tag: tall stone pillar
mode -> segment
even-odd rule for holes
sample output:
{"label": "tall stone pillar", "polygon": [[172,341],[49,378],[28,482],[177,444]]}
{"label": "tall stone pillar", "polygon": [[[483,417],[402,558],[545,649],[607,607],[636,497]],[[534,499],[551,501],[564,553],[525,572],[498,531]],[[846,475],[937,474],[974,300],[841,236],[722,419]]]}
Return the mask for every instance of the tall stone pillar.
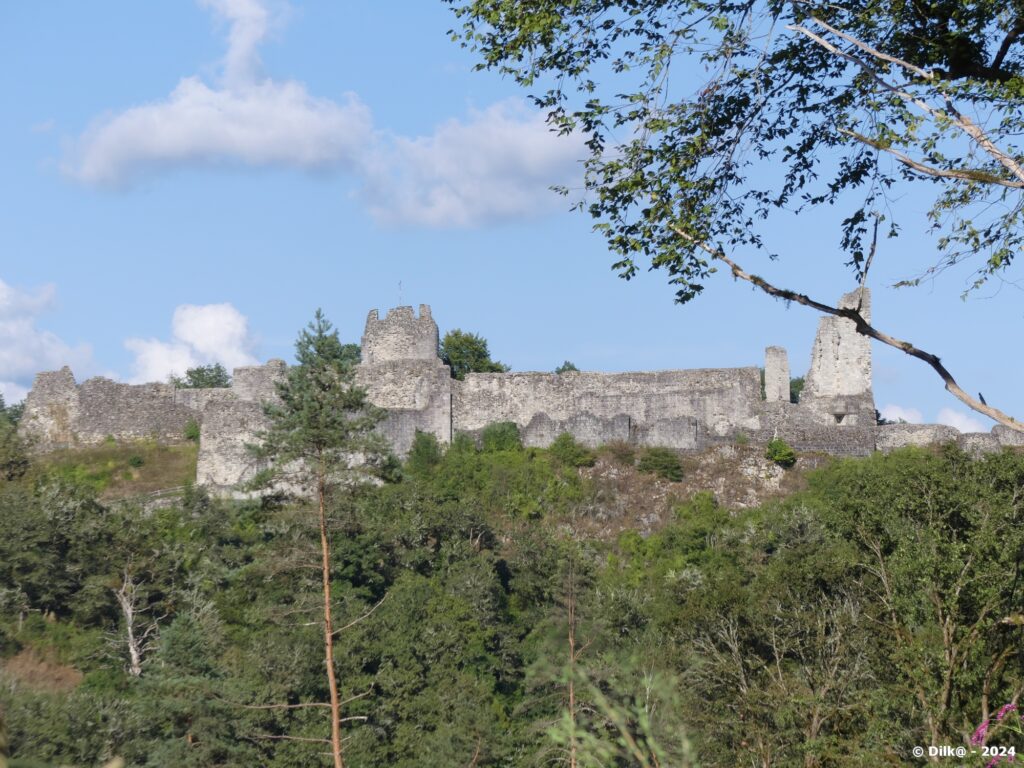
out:
{"label": "tall stone pillar", "polygon": [[789,402],[790,396],[790,373],[786,348],[775,346],[770,346],[765,349],[765,399],[769,402]]}

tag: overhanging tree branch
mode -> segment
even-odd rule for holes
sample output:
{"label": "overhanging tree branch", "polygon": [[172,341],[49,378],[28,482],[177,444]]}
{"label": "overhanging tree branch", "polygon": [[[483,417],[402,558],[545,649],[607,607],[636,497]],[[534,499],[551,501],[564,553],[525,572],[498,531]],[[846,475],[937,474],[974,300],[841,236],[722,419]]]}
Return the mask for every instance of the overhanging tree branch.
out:
{"label": "overhanging tree branch", "polygon": [[[1019,181],[1024,183],[1024,167],[1019,161],[997,146],[977,123],[956,108],[947,94],[943,94],[946,110],[938,109],[907,90],[888,82],[878,70],[862,57],[842,50],[821,36],[798,24],[786,26],[789,30],[801,33],[829,52],[858,65],[876,84],[907,102],[916,106],[934,120],[948,121],[969,137]],[[809,20],[853,45],[873,58],[895,64],[909,72],[931,82],[935,78],[933,73],[890,55],[884,53],[812,16]],[[975,178],[971,180],[993,183],[1000,183],[994,180]],[[1003,186],[1021,186],[1017,184],[1003,184]]]}
{"label": "overhanging tree branch", "polygon": [[681,229],[673,227],[675,233],[703,250],[713,258],[722,262],[729,267],[734,277],[747,281],[773,297],[798,303],[823,313],[852,320],[858,333],[870,337],[927,363],[942,379],[947,390],[970,408],[1016,431],[1024,432],[1024,424],[998,409],[974,399],[963,390],[942,363],[938,356],[920,349],[908,342],[896,338],[875,328],[865,320],[859,309],[835,307],[815,300],[803,294],[790,290],[776,287],[759,276],[748,273],[720,249],[713,248],[707,244],[697,240]]}

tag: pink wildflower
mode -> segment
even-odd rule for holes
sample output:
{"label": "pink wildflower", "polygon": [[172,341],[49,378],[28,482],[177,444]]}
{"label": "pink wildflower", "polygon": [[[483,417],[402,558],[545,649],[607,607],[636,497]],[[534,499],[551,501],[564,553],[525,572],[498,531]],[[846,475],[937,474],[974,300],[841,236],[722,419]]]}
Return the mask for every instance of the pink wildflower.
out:
{"label": "pink wildflower", "polygon": [[1017,710],[1017,705],[1011,703],[1003,706],[998,712],[996,718],[996,722],[1001,722],[1007,714],[1013,711]]}
{"label": "pink wildflower", "polygon": [[991,720],[986,720],[975,731],[970,740],[971,746],[977,746],[983,743],[990,725]]}

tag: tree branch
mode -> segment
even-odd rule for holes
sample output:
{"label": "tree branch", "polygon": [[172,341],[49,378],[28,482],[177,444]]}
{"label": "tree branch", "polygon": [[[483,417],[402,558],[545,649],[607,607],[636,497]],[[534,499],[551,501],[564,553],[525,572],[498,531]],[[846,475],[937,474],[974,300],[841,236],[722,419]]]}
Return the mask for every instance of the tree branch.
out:
{"label": "tree branch", "polygon": [[858,309],[833,307],[791,290],[778,288],[759,277],[746,272],[720,249],[714,249],[676,227],[671,227],[675,233],[729,266],[734,277],[747,281],[773,297],[802,304],[823,313],[851,320],[855,324],[857,332],[881,342],[927,363],[942,379],[947,390],[970,408],[1016,431],[1024,432],[1024,424],[994,407],[984,404],[967,394],[959,385],[937,356],[922,350],[909,343],[878,330],[866,321]]}
{"label": "tree branch", "polygon": [[891,147],[849,129],[839,128],[838,131],[874,148],[892,155],[903,164],[923,174],[943,178],[952,178],[983,183],[988,183],[1016,189],[1024,188],[1024,181],[1016,181],[1000,178],[982,170],[960,169],[941,169],[926,165]]}
{"label": "tree branch", "polygon": [[1024,32],[1024,19],[1018,19],[1013,27],[1002,42],[998,51],[991,65],[992,69],[998,71],[1001,67],[1011,45],[1019,39]]}
{"label": "tree branch", "polygon": [[370,616],[387,598],[390,593],[386,593],[380,600],[363,614],[345,625],[335,630],[333,634],[337,635],[346,630],[359,623]]}
{"label": "tree branch", "polygon": [[[881,76],[877,70],[861,57],[842,50],[820,36],[800,25],[787,25],[787,29],[803,34],[830,52],[857,65],[882,88],[913,104],[934,119],[948,120],[968,136],[1020,181],[1024,182],[1024,167],[1016,160],[997,147],[974,121],[957,110],[947,95],[945,99],[946,111],[936,108],[904,89],[891,84]],[[852,44],[872,57],[893,63],[928,80],[934,80],[933,73],[879,51],[814,17],[810,17],[811,21]]]}

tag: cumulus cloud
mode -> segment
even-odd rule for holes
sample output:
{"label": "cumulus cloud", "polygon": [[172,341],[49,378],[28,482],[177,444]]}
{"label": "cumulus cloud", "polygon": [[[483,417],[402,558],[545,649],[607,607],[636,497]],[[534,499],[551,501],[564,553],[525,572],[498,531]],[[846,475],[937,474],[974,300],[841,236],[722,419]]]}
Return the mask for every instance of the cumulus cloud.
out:
{"label": "cumulus cloud", "polygon": [[34,292],[19,290],[0,280],[0,390],[9,404],[23,398],[35,374],[40,371],[57,369],[67,364],[80,372],[92,368],[91,349],[86,345],[70,346],[53,333],[37,327],[37,319],[53,305],[56,291],[53,285],[47,285]]}
{"label": "cumulus cloud", "polygon": [[211,9],[230,24],[227,49],[223,65],[225,82],[230,86],[239,87],[251,83],[258,77],[260,66],[258,48],[268,32],[270,21],[270,15],[265,5],[259,0],[199,0],[201,6]]}
{"label": "cumulus cloud", "polygon": [[71,147],[62,168],[71,177],[93,186],[125,187],[150,174],[184,167],[217,166],[281,167],[347,173],[362,185],[361,198],[381,223],[435,227],[464,227],[556,209],[559,200],[549,186],[577,182],[584,145],[579,137],[562,137],[550,132],[541,114],[520,100],[505,101],[471,113],[467,119],[445,121],[429,136],[403,137],[375,128],[370,110],[354,93],[338,101],[311,96],[303,83],[264,78],[258,51],[273,23],[264,0],[198,0],[228,24],[226,48],[217,83],[212,85],[195,76],[182,78],[168,97],[99,118]]}
{"label": "cumulus cloud", "polygon": [[130,338],[125,341],[126,348],[136,356],[133,365],[132,383],[164,381],[171,375],[183,375],[188,368],[221,362],[229,371],[236,366],[257,364],[252,352],[253,339],[249,331],[247,318],[229,303],[203,305],[183,305],[176,308],[172,321],[172,340]]}
{"label": "cumulus cloud", "polygon": [[914,424],[922,423],[923,417],[922,412],[914,408],[901,406],[892,404],[888,404],[880,409],[880,413],[883,418],[895,422],[901,421]]}
{"label": "cumulus cloud", "polygon": [[963,433],[970,432],[987,432],[988,430],[980,420],[962,412],[947,407],[941,409],[938,414],[937,419],[938,423],[954,427]]}
{"label": "cumulus cloud", "polygon": [[552,133],[542,114],[514,98],[471,113],[467,121],[452,119],[438,126],[432,135],[414,138],[392,137],[367,165],[364,194],[372,214],[384,223],[416,224],[433,227],[474,225],[482,222],[534,214],[556,205],[561,200],[550,191],[550,185],[574,183],[580,175],[582,142]]}
{"label": "cumulus cloud", "polygon": [[341,103],[311,97],[301,84],[293,82],[276,83],[268,81],[237,90],[215,90],[194,77],[182,80],[167,100],[134,108],[96,122],[83,136],[74,160],[66,168],[73,177],[91,184],[116,187],[131,183],[149,172],[180,167],[226,164],[293,167],[308,170],[352,166],[370,139],[372,123],[368,109],[353,96]]}
{"label": "cumulus cloud", "polygon": [[262,0],[200,0],[200,4],[214,11],[228,23],[227,51],[222,64],[221,83],[212,87],[195,76],[183,78],[167,98],[108,115],[95,121],[74,145],[64,165],[65,173],[85,183],[114,187],[128,185],[149,173],[175,168],[228,164],[262,167],[274,166],[307,169],[351,169],[372,139],[372,120],[368,108],[353,95],[340,102],[312,97],[302,83],[261,78],[258,50],[270,27],[270,15]]}

